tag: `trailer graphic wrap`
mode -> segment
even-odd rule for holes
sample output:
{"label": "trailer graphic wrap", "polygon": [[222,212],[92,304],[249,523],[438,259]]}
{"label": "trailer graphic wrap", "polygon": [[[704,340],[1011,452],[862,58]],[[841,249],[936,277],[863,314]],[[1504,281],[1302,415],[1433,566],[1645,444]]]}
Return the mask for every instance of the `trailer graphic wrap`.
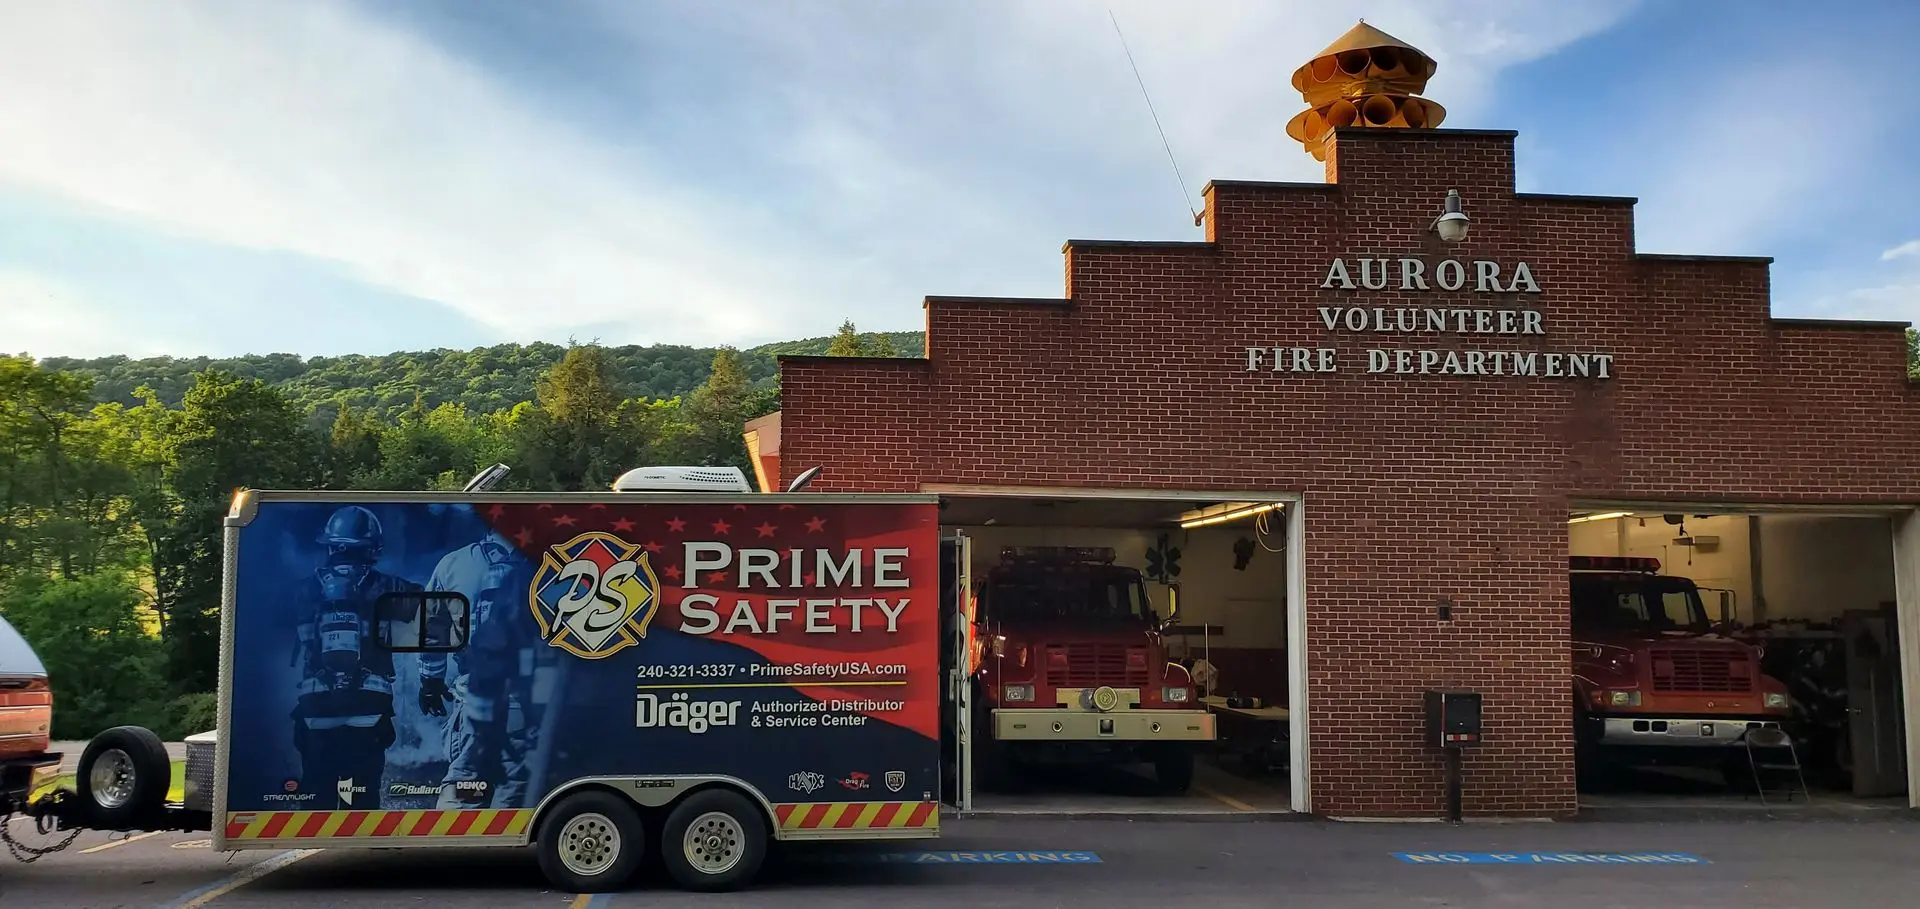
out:
{"label": "trailer graphic wrap", "polygon": [[568,502],[360,503],[264,499],[239,536],[233,617],[226,836],[240,840],[523,837],[543,796],[570,781],[591,776],[732,776],[753,786],[774,805],[779,829],[936,827],[939,775],[938,516],[932,504],[854,503]]}

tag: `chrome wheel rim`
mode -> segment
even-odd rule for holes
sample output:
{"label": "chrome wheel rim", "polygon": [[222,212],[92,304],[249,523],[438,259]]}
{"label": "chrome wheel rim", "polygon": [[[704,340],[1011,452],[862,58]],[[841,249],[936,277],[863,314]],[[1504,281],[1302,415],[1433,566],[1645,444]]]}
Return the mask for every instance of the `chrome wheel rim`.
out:
{"label": "chrome wheel rim", "polygon": [[597,813],[584,813],[569,820],[560,831],[557,851],[563,866],[570,872],[583,876],[592,876],[606,871],[620,855],[621,839],[618,829],[607,816]]}
{"label": "chrome wheel rim", "polygon": [[706,813],[696,818],[688,827],[683,842],[685,856],[690,865],[700,873],[712,875],[724,874],[739,864],[744,855],[744,830],[738,821],[728,813],[715,811]]}
{"label": "chrome wheel rim", "polygon": [[93,799],[101,807],[113,810],[127,805],[132,800],[136,775],[132,759],[123,749],[113,748],[102,752],[91,768],[89,779]]}

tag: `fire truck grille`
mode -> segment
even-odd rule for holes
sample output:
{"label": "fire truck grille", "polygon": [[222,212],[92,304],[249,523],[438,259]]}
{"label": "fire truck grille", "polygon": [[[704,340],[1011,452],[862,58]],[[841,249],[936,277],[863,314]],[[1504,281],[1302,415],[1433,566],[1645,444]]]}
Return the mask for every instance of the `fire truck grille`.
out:
{"label": "fire truck grille", "polygon": [[[1091,687],[1103,685],[1130,687],[1144,687],[1148,682],[1148,673],[1145,659],[1145,647],[1119,644],[1069,644],[1064,647],[1068,659],[1065,668],[1051,667],[1047,675],[1048,684],[1055,687]],[[1130,651],[1139,652],[1137,665],[1129,666],[1128,656]]]}
{"label": "fire truck grille", "polygon": [[1652,653],[1653,687],[1656,692],[1746,692],[1751,690],[1750,663],[1738,654],[1708,651],[1655,649]]}

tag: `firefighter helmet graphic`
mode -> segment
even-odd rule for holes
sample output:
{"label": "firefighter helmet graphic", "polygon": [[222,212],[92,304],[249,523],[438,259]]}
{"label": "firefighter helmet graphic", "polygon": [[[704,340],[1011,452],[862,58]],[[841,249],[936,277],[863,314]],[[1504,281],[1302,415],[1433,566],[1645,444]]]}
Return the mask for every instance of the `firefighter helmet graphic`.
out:
{"label": "firefighter helmet graphic", "polygon": [[659,581],[644,549],[605,532],[591,531],[547,550],[529,587],[529,603],[544,642],[586,659],[602,659],[639,642],[658,609]]}
{"label": "firefighter helmet graphic", "polygon": [[346,506],[337,510],[331,515],[315,542],[326,546],[330,555],[351,553],[369,562],[377,560],[383,545],[383,530],[377,517],[368,509],[358,506]]}

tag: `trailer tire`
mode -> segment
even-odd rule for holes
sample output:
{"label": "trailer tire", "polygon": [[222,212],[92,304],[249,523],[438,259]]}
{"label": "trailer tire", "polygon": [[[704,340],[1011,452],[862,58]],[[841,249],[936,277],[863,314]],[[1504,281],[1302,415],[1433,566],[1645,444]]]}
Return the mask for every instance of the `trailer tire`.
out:
{"label": "trailer tire", "polygon": [[171,780],[171,762],[165,747],[157,735],[143,727],[129,725],[111,728],[90,739],[76,768],[75,785],[89,826],[105,829],[131,829],[150,823],[162,813]]}
{"label": "trailer tire", "polygon": [[630,800],[606,791],[583,791],[565,797],[541,820],[536,847],[540,866],[547,879],[557,887],[571,893],[597,893],[613,891],[625,885],[637,869],[646,851],[645,832],[641,817]]}
{"label": "trailer tire", "polygon": [[660,848],[667,871],[685,889],[703,892],[720,892],[738,889],[751,881],[758,872],[768,850],[769,828],[758,806],[743,795],[729,789],[707,789],[688,796],[671,811],[663,825]]}

